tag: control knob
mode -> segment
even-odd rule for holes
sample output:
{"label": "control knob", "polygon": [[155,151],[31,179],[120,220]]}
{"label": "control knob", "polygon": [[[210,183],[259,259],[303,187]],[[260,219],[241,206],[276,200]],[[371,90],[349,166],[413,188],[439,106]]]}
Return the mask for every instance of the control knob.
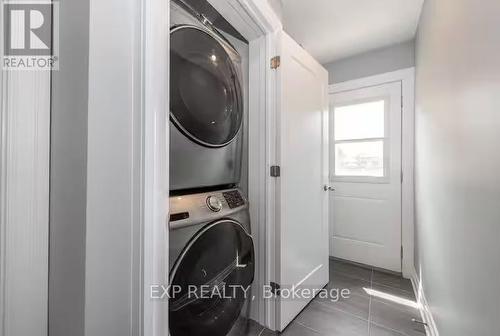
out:
{"label": "control knob", "polygon": [[215,212],[219,212],[222,208],[222,204],[220,200],[215,196],[208,196],[206,200],[206,203],[209,209]]}

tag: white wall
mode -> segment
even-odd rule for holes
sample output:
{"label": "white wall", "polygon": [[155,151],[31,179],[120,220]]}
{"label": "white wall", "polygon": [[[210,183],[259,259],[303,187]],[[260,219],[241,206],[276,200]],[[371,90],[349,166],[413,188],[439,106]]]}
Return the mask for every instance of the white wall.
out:
{"label": "white wall", "polygon": [[141,191],[140,187],[141,169],[142,117],[141,112],[141,22],[142,2],[133,0],[90,0],[88,136],[87,169],[87,208],[85,301],[85,335],[134,336],[140,334],[142,289],[141,282]]}
{"label": "white wall", "polygon": [[329,72],[329,82],[332,84],[375,75],[412,67],[415,65],[415,55],[414,40],[383,48],[371,51],[358,55],[343,59],[324,65]]}
{"label": "white wall", "polygon": [[500,335],[499,313],[500,309],[500,155],[499,147],[500,113],[500,2],[496,0],[426,0],[418,33],[416,63],[417,72],[416,105],[416,257],[416,268],[441,336],[485,336]]}
{"label": "white wall", "polygon": [[283,7],[282,0],[267,0],[272,9],[275,13],[281,22],[282,20],[283,22]]}

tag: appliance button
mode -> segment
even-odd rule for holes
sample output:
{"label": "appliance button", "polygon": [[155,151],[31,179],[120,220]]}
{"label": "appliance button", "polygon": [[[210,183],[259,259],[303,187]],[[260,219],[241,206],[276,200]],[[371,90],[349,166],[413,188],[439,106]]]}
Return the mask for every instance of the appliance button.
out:
{"label": "appliance button", "polygon": [[208,196],[206,200],[206,203],[209,209],[215,212],[219,212],[222,208],[222,204],[220,200],[217,197],[213,196]]}
{"label": "appliance button", "polygon": [[240,193],[236,190],[233,191],[225,192],[224,191],[223,195],[230,209],[231,209],[238,207],[243,206],[245,203]]}

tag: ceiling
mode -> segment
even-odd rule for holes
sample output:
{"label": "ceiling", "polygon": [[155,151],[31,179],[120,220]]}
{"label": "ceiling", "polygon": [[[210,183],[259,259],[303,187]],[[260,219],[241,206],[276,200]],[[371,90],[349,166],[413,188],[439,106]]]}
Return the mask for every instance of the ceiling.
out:
{"label": "ceiling", "polygon": [[284,29],[319,61],[323,64],[372,50],[384,47],[412,39],[415,35],[422,7],[424,0],[281,0],[281,6]]}

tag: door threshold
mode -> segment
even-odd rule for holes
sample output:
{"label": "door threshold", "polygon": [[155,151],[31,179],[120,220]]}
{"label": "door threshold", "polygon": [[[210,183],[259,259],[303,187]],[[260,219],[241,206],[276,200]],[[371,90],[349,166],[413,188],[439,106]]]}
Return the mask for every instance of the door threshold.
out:
{"label": "door threshold", "polygon": [[365,264],[352,261],[336,257],[330,256],[329,257],[330,261],[331,260],[349,264],[360,267],[365,269],[372,270],[384,273],[402,277],[402,273],[389,270]]}

